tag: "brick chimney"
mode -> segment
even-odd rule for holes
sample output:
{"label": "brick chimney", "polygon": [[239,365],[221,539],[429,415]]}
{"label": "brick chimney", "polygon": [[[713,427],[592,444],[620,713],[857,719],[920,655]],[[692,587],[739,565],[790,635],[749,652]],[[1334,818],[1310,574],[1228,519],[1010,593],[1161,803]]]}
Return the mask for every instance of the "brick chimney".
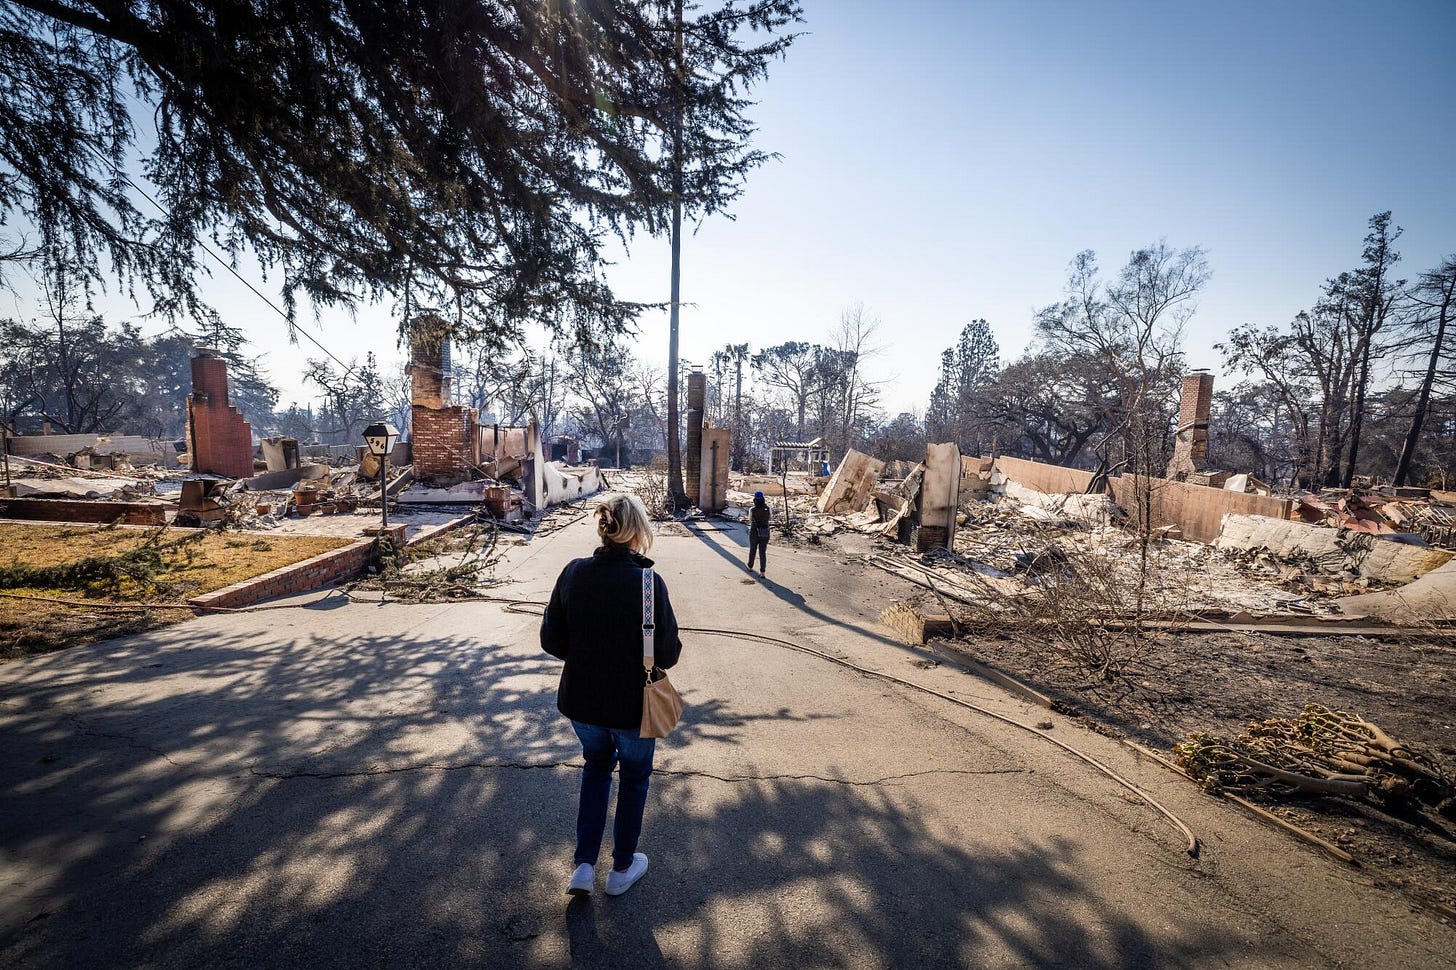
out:
{"label": "brick chimney", "polygon": [[254,474],[252,435],[251,426],[228,401],[227,361],[214,350],[200,347],[191,361],[192,391],[186,402],[187,434],[192,471],[234,478],[248,478]]}
{"label": "brick chimney", "polygon": [[426,484],[448,486],[467,480],[478,462],[476,435],[477,417],[474,408],[451,405],[448,327],[438,316],[426,315],[415,319],[410,326],[410,361],[407,370],[411,383],[411,442],[414,476]]}
{"label": "brick chimney", "polygon": [[1174,456],[1169,463],[1166,475],[1169,479],[1182,481],[1190,474],[1204,470],[1207,456],[1213,380],[1213,375],[1204,370],[1196,370],[1186,375],[1183,382]]}
{"label": "brick chimney", "polygon": [[413,405],[436,409],[448,408],[452,402],[448,368],[449,355],[447,330],[443,321],[433,315],[415,319],[410,328],[410,360],[408,371],[411,381],[411,401]]}

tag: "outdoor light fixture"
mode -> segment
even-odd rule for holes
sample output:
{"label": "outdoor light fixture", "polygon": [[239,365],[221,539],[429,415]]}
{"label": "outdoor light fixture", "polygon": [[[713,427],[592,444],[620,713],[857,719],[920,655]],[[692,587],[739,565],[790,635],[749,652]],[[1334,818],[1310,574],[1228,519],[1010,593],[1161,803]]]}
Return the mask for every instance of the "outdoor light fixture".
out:
{"label": "outdoor light fixture", "polygon": [[368,451],[380,460],[380,471],[382,528],[387,530],[388,524],[387,514],[386,471],[389,454],[400,433],[393,425],[386,422],[375,422],[366,428],[363,432]]}

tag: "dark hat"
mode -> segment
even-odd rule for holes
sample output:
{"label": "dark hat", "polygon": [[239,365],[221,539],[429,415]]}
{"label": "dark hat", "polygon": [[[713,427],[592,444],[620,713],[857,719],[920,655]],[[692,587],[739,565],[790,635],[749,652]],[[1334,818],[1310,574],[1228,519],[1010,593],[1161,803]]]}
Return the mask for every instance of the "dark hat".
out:
{"label": "dark hat", "polygon": [[754,492],[754,499],[756,502],[764,500],[764,493],[760,490]]}

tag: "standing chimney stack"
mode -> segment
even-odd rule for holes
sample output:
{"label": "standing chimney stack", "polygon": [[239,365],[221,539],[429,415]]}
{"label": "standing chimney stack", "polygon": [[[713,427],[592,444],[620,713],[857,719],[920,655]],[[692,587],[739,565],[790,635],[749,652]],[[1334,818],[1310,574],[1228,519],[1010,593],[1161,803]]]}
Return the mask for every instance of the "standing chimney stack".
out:
{"label": "standing chimney stack", "polygon": [[1213,375],[1205,370],[1195,370],[1186,375],[1183,382],[1174,456],[1169,463],[1165,478],[1183,482],[1192,473],[1203,471],[1207,456],[1213,382]]}

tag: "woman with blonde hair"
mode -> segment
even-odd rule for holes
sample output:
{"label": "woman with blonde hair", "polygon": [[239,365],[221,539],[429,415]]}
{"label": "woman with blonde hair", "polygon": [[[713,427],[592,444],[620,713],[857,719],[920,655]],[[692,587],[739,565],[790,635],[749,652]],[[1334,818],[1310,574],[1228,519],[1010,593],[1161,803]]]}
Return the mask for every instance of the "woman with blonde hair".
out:
{"label": "woman with blonde hair", "polygon": [[[596,509],[601,546],[590,556],[568,562],[557,581],[544,616],[540,634],[543,649],[564,662],[558,693],[558,709],[569,718],[581,743],[585,762],[581,783],[574,865],[567,892],[574,895],[591,894],[605,827],[613,766],[621,766],[614,825],[613,868],[606,878],[607,895],[623,894],[644,875],[648,866],[647,855],[637,852],[656,741],[639,736],[644,678],[643,653],[643,572],[654,565],[645,555],[653,541],[652,525],[639,498],[617,493],[604,498]],[[666,670],[677,662],[682,646],[663,578],[653,573],[654,664]]]}

